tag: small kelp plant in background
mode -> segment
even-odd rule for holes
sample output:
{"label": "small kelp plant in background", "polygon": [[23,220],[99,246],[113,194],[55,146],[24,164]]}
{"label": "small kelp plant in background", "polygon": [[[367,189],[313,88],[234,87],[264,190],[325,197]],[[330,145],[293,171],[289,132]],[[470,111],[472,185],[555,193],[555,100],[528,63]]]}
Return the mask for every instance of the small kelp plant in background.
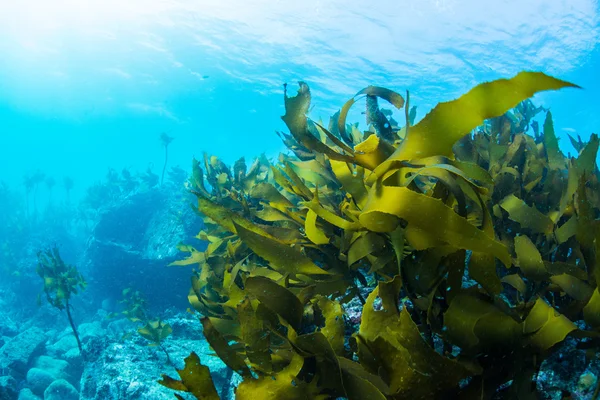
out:
{"label": "small kelp plant in background", "polygon": [[160,183],[161,187],[163,185],[164,181],[165,172],[167,167],[168,157],[168,147],[170,143],[175,139],[167,134],[169,133],[162,132],[160,136],[160,139],[165,149],[165,158],[161,176]]}
{"label": "small kelp plant in background", "polygon": [[71,315],[71,306],[70,302],[71,296],[77,294],[79,289],[84,290],[87,284],[84,279],[75,266],[66,264],[61,258],[57,247],[56,246],[47,250],[38,252],[38,260],[37,273],[42,278],[44,286],[43,290],[49,303],[54,307],[60,310],[65,309],[81,355],[84,357],[81,342]]}
{"label": "small kelp plant in background", "polygon": [[[131,288],[127,288],[122,291],[123,298],[120,302],[125,309],[119,313],[111,313],[106,317],[112,318],[120,314],[124,316],[132,322],[145,324],[144,326],[137,328],[137,332],[143,337],[150,342],[147,346],[157,346],[163,351],[169,364],[173,365],[170,357],[163,344],[163,340],[167,338],[172,332],[171,325],[163,323],[160,319],[154,319],[149,316],[147,308],[147,301],[141,292]],[[123,339],[129,338],[131,334],[125,334]]]}
{"label": "small kelp plant in background", "polygon": [[[566,158],[559,150],[550,112],[546,112],[542,131],[531,119],[543,110],[525,101],[537,92],[577,86],[538,72],[523,72],[512,78],[483,83],[456,100],[440,103],[416,125],[408,97],[381,87],[368,86],[347,102],[326,126],[307,117],[312,93],[302,81],[296,97],[285,94],[285,122],[291,133],[279,133],[293,156],[282,154],[276,164],[261,156],[248,169],[243,159],[230,168],[215,157],[205,156],[203,164],[194,159],[189,188],[196,195],[205,228],[197,237],[210,243],[204,252],[184,244],[179,248],[190,256],[173,264],[196,266],[188,298],[194,310],[200,313],[205,337],[220,359],[243,378],[236,390],[236,399],[450,399],[536,398],[535,376],[541,364],[568,335],[594,350],[600,348],[600,223],[600,190],[596,163],[598,136],[579,144],[577,158]],[[160,383],[174,390],[189,392],[198,399],[219,399],[208,370],[192,352],[176,380],[164,375]],[[363,95],[367,101],[367,132],[345,122],[350,108]],[[405,110],[406,126],[400,127],[379,108],[379,99]],[[352,327],[343,309],[361,300],[363,304],[360,326]],[[535,138],[524,133],[529,126],[537,128]]]}

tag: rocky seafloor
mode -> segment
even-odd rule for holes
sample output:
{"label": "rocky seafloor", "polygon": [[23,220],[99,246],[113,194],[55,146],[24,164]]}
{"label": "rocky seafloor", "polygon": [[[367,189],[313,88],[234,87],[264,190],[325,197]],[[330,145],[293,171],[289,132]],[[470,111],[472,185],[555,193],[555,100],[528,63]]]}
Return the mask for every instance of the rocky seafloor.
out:
{"label": "rocky seafloor", "polygon": [[[179,242],[192,241],[201,228],[190,207],[182,206],[181,194],[155,190],[133,195],[105,210],[100,214],[77,262],[89,283],[88,289],[73,300],[73,315],[82,342],[85,358],[81,355],[65,314],[46,305],[35,306],[35,293],[41,286],[35,273],[35,252],[23,257],[21,263],[31,265],[32,274],[23,276],[20,282],[0,284],[0,400],[35,400],[174,399],[173,391],[157,383],[163,373],[176,377],[176,368],[182,368],[184,358],[194,350],[210,369],[216,386],[222,399],[234,399],[234,387],[240,380],[213,353],[204,339],[198,317],[187,311],[187,295],[190,271],[187,267],[167,267],[170,262],[179,258],[176,246]],[[569,392],[572,399],[591,399],[597,382],[600,362],[586,358],[585,350],[576,348],[575,341],[567,339],[555,353],[542,364],[535,383],[546,399],[564,399]],[[161,348],[152,346],[135,331],[141,326],[124,317],[114,316],[122,290],[131,286],[145,293],[153,314],[172,327],[173,331],[161,344],[169,355],[171,363]],[[345,315],[348,332],[355,330],[360,322],[361,303],[356,300],[348,304]],[[28,278],[35,289],[27,289]]]}

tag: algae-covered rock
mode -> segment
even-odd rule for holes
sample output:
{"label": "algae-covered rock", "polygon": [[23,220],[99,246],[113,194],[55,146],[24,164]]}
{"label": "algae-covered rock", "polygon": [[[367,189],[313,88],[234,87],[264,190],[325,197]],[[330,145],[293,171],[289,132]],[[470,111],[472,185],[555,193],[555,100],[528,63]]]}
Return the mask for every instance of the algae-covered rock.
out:
{"label": "algae-covered rock", "polygon": [[45,390],[47,389],[50,384],[56,380],[55,376],[49,372],[40,368],[31,368],[27,373],[26,378],[28,387],[37,395],[43,395]]}
{"label": "algae-covered rock", "polygon": [[15,379],[11,376],[0,376],[0,399],[13,399],[17,397],[17,383]]}
{"label": "algae-covered rock", "polygon": [[20,376],[24,376],[27,371],[27,367],[32,358],[43,345],[46,338],[44,333],[40,328],[32,327],[22,332],[5,343],[0,350],[0,370],[11,370],[11,375]]}
{"label": "algae-covered rock", "polygon": [[[157,347],[146,346],[146,341],[137,334],[124,341],[119,340],[122,334],[111,336],[111,342],[106,341],[93,358],[88,359],[84,366],[84,370],[81,380],[81,400],[125,399],[132,400],[138,399],[169,400],[173,398],[173,392],[157,383],[157,378],[167,371],[175,374],[175,369],[169,364],[164,353]],[[212,356],[207,342],[203,340],[198,340],[201,336],[201,326],[193,316],[186,313],[182,313],[171,318],[165,318],[163,322],[173,326],[173,333],[161,343],[172,360],[182,359],[190,349],[201,355],[203,360],[207,362],[215,381],[219,393],[226,393],[230,391],[230,378],[227,369],[221,360]],[[183,367],[176,362],[178,368]],[[129,329],[134,330],[131,325]]]}
{"label": "algae-covered rock", "polygon": [[60,379],[55,381],[45,390],[44,395],[44,400],[79,400],[79,394],[75,388],[67,381],[63,379]]}

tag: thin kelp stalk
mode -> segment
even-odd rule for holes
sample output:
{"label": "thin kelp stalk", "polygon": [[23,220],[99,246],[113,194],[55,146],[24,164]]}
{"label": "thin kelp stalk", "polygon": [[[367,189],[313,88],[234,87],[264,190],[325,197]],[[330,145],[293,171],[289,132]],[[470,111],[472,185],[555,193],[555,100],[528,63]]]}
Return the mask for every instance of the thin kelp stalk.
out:
{"label": "thin kelp stalk", "polygon": [[160,349],[164,352],[167,358],[168,363],[174,368],[176,368],[176,367],[172,361],[168,353],[164,347],[162,343],[159,344]]}
{"label": "thin kelp stalk", "polygon": [[81,355],[85,360],[84,354],[82,349],[82,345],[77,331],[71,315],[70,308],[71,307],[67,298],[66,303],[66,311],[68,318],[70,324],[77,342],[77,344]]}
{"label": "thin kelp stalk", "polygon": [[162,186],[164,181],[164,177],[167,165],[168,159],[168,148],[169,144],[173,141],[174,138],[168,135],[167,133],[163,132],[161,135],[160,139],[162,142],[164,146],[165,150],[165,159],[162,171],[160,185]]}
{"label": "thin kelp stalk", "polygon": [[407,137],[409,132],[410,122],[410,99],[409,92],[407,89],[406,93],[405,108],[405,117],[406,121],[405,130],[405,137]]}

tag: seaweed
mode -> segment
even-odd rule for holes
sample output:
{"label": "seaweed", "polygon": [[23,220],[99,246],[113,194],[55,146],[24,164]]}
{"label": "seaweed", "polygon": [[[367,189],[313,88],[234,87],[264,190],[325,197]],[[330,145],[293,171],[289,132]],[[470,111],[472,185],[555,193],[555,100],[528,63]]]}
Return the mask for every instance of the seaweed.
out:
{"label": "seaweed", "polygon": [[[193,172],[187,187],[198,198],[195,208],[205,224],[197,238],[209,242],[203,253],[186,244],[179,247],[190,255],[172,265],[195,265],[188,297],[193,310],[202,315],[203,333],[219,359],[244,378],[236,390],[236,399],[327,398],[365,399],[496,398],[535,398],[535,378],[542,362],[568,335],[576,340],[598,336],[600,303],[598,263],[600,259],[600,189],[595,161],[600,140],[593,134],[588,143],[577,142],[578,158],[565,157],[559,150],[550,112],[528,101],[537,92],[578,86],[538,72],[521,72],[513,78],[483,83],[456,100],[440,103],[417,124],[409,98],[387,89],[371,86],[358,92],[332,119],[328,129],[306,116],[312,99],[308,85],[300,81],[298,93],[291,98],[284,89],[286,133],[278,133],[293,156],[282,155],[274,163],[261,156],[248,169],[242,160],[230,169],[216,157],[205,155],[203,162],[193,161]],[[163,375],[161,385],[188,392],[198,398],[217,398],[209,372],[193,353],[180,373],[181,382]],[[363,132],[345,121],[349,108],[362,96],[366,97],[369,129]],[[344,310],[357,302],[363,303],[360,326],[355,330],[344,320]],[[379,108],[378,98],[389,102],[397,109],[405,108],[405,125],[400,128],[389,112]],[[543,130],[535,129],[534,116],[546,112]]]}
{"label": "seaweed", "polygon": [[37,273],[42,278],[44,285],[43,289],[47,300],[52,306],[60,310],[66,309],[67,316],[78,346],[81,355],[85,358],[80,339],[73,321],[71,314],[71,306],[70,302],[71,296],[77,294],[79,290],[84,290],[87,285],[84,279],[75,266],[71,265],[65,263],[60,256],[58,248],[56,246],[47,250],[38,252],[38,260]]}
{"label": "seaweed", "polygon": [[[160,348],[166,356],[167,360],[170,365],[175,366],[172,362],[169,354],[163,345],[163,340],[172,334],[172,327],[168,324],[163,323],[160,318],[156,320],[150,316],[147,307],[147,302],[144,296],[140,291],[127,288],[122,291],[123,298],[119,303],[123,305],[124,309],[119,313],[109,313],[106,318],[114,318],[120,314],[124,316],[132,322],[144,324],[143,326],[136,329],[137,333],[149,342],[148,346],[155,346]],[[131,333],[126,333],[123,337],[124,340],[129,337]]]}

